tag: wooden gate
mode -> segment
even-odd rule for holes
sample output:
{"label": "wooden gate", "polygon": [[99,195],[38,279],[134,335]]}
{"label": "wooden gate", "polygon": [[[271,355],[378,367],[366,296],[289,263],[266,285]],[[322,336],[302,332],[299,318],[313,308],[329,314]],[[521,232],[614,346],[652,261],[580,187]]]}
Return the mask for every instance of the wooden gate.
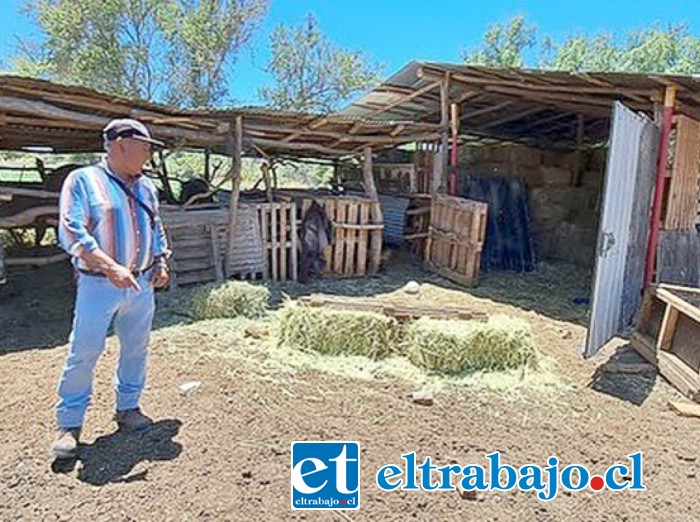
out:
{"label": "wooden gate", "polygon": [[430,226],[425,253],[426,268],[460,284],[472,286],[477,283],[482,250],[486,234],[488,206],[484,203],[456,197],[438,196],[432,203]]}

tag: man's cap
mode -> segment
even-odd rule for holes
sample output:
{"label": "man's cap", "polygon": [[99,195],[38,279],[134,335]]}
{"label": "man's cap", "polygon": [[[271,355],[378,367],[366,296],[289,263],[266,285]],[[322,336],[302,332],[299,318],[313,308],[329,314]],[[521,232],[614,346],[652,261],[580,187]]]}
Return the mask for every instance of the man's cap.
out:
{"label": "man's cap", "polygon": [[152,138],[148,128],[142,123],[133,119],[114,119],[107,124],[103,131],[103,136],[106,142],[113,141],[119,138],[131,138],[150,143],[157,146],[164,147],[165,145],[163,142]]}

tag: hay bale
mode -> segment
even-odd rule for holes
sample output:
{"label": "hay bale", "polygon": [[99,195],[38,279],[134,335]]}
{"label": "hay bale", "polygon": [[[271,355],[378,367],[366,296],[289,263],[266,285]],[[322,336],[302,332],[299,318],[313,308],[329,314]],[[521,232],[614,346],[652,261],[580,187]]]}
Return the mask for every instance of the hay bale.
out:
{"label": "hay bale", "polygon": [[229,281],[222,283],[213,283],[204,285],[185,291],[186,307],[196,319],[228,318],[240,316],[254,318],[263,316],[267,311],[270,292],[266,287],[239,281]]}
{"label": "hay bale", "polygon": [[467,371],[480,371],[503,370],[527,365],[535,367],[537,354],[530,326],[525,322],[505,316],[491,316],[488,322],[466,321],[450,321],[421,318],[407,327],[404,341],[409,358],[413,364],[430,370],[448,373],[461,373]]}
{"label": "hay bale", "polygon": [[289,302],[284,305],[281,315],[279,343],[293,348],[329,355],[362,355],[374,358],[380,358],[389,355],[396,345],[396,335],[398,324],[395,319],[378,313],[343,310],[338,310],[301,306],[293,302]]}

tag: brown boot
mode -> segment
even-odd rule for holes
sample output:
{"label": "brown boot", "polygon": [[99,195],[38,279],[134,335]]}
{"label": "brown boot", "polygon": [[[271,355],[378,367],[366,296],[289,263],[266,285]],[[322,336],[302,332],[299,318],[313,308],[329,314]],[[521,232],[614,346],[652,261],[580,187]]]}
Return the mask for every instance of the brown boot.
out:
{"label": "brown boot", "polygon": [[120,430],[125,431],[136,431],[144,429],[152,425],[153,424],[153,420],[142,412],[139,408],[134,408],[136,409],[118,411],[114,418],[118,425]]}
{"label": "brown boot", "polygon": [[72,459],[77,457],[77,453],[79,442],[80,432],[80,428],[69,428],[65,429],[59,429],[58,435],[52,449],[52,453],[55,459]]}

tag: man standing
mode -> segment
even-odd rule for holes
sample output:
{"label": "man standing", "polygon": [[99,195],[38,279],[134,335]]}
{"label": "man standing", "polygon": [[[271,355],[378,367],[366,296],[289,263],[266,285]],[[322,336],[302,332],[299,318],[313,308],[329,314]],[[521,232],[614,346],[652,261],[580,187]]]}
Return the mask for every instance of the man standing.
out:
{"label": "man standing", "polygon": [[116,405],[115,420],[121,430],[137,430],[149,426],[153,421],[139,409],[139,400],[145,384],[148,340],[154,312],[154,288],[166,286],[169,280],[167,260],[170,254],[158,210],[157,192],[151,181],[142,174],[143,166],[151,156],[151,144],[163,146],[162,142],[153,139],[145,125],[135,120],[121,119],[112,121],[102,130],[107,157],[102,162],[72,171],[63,185],[60,198],[59,239],[62,247],[70,254],[77,273],[77,290],[73,326],[69,341],[69,349],[58,387],[59,400],[56,406],[58,436],[53,448],[54,458],[72,458],[76,457],[81,428],[91,396],[94,367],[104,349],[108,329],[113,320],[115,332],[120,342],[120,355],[115,377]]}

